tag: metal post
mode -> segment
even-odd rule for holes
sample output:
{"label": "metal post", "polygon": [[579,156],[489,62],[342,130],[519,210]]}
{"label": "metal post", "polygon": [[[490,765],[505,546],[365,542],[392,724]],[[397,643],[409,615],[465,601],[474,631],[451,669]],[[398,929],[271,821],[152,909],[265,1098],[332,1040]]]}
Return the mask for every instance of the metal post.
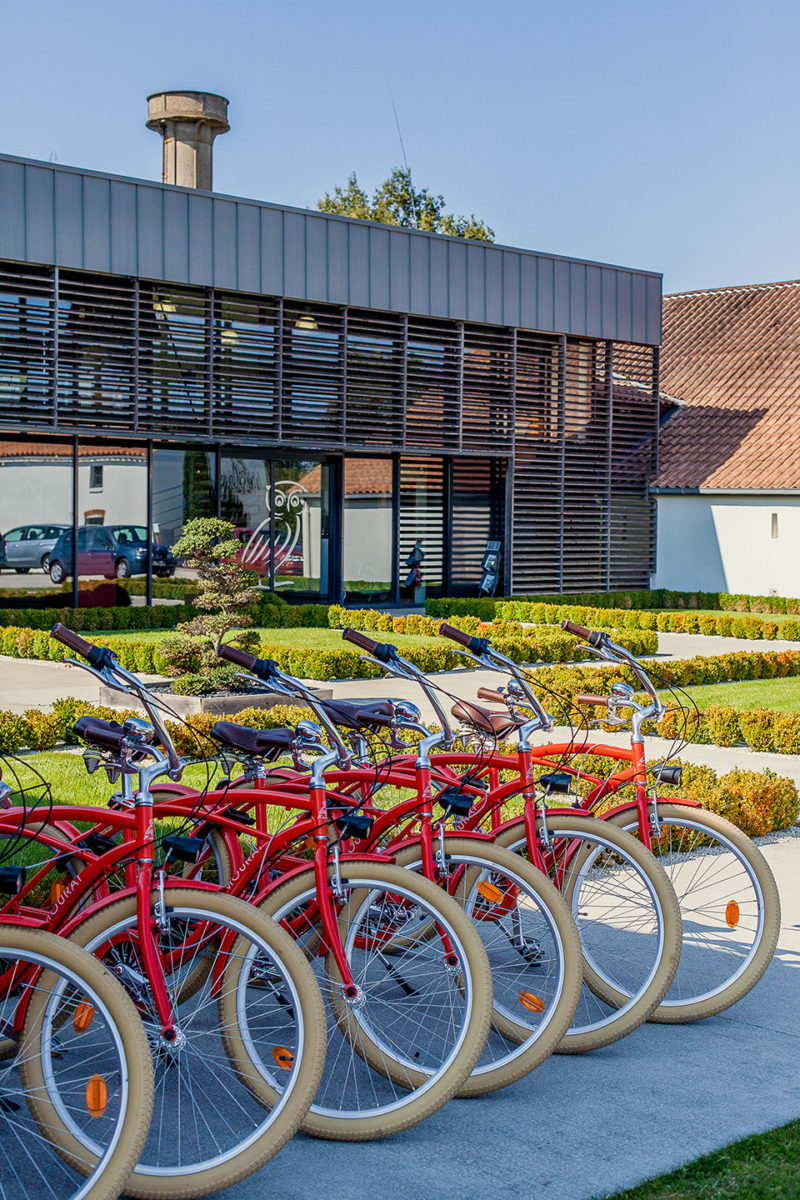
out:
{"label": "metal post", "polygon": [[53,417],[53,427],[58,429],[59,389],[59,325],[58,321],[59,309],[59,269],[56,265],[53,270],[53,279],[54,283],[52,305],[53,303],[52,316],[52,380],[51,378]]}
{"label": "metal post", "polygon": [[605,363],[607,391],[608,414],[607,463],[606,493],[604,554],[605,560],[605,590],[610,591],[611,569],[611,530],[612,488],[613,438],[614,434],[613,423],[613,394],[613,343],[606,342]]}
{"label": "metal post", "polygon": [[565,486],[566,454],[566,336],[562,335],[559,339],[559,381],[558,385],[559,405],[559,438],[560,460],[559,472],[560,476],[559,491],[559,546],[558,587],[559,593],[563,595],[564,553]]}
{"label": "metal post", "polygon": [[152,552],[153,530],[153,441],[149,439],[147,445],[147,496],[146,500],[147,510],[147,525],[148,533],[146,567],[146,605],[151,608],[153,602],[152,579],[153,556]]}
{"label": "metal post", "polygon": [[392,571],[391,600],[394,605],[400,605],[400,569],[399,565],[401,484],[400,463],[400,455],[394,455],[392,459]]}
{"label": "metal post", "polygon": [[132,378],[133,400],[133,427],[135,433],[139,431],[139,380],[140,358],[140,288],[139,279],[135,277],[133,287],[133,373]]}
{"label": "metal post", "polygon": [[79,486],[79,444],[78,437],[74,436],[72,440],[73,444],[73,475],[72,486],[73,522],[72,555],[71,569],[72,577],[72,607],[78,609],[78,554],[77,550],[78,532]]}

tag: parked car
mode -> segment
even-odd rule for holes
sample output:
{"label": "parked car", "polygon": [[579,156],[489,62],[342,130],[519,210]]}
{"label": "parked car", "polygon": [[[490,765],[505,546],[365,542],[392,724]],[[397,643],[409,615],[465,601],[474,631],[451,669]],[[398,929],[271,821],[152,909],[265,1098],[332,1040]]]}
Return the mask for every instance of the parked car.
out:
{"label": "parked car", "polygon": [[49,566],[51,551],[62,533],[70,527],[65,524],[30,524],[16,527],[8,531],[0,540],[5,543],[5,554],[0,554],[0,569],[12,569],[19,573],[26,573],[32,569],[40,568],[47,573]]}
{"label": "parked car", "polygon": [[0,571],[6,564],[6,554],[4,538],[0,534]]}
{"label": "parked car", "polygon": [[[94,576],[101,575],[107,578],[117,577],[117,563],[121,558],[117,544],[111,533],[102,526],[81,526],[78,531],[77,551],[78,555],[78,576]],[[73,530],[69,529],[62,533],[50,553],[49,573],[52,581],[58,585],[72,573]],[[129,575],[125,559],[124,576]]]}
{"label": "parked car", "polygon": [[[122,556],[130,566],[130,574],[140,574],[146,572],[147,531],[144,526],[126,524],[104,526],[111,532],[118,544]],[[167,547],[155,542],[150,543],[154,575],[165,578],[173,575],[178,561],[169,551]],[[124,577],[124,571],[117,570],[117,577]]]}

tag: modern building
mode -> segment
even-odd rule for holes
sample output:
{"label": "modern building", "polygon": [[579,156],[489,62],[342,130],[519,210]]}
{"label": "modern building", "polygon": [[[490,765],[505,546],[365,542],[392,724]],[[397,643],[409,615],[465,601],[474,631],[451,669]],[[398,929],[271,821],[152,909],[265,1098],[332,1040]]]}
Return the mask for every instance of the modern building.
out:
{"label": "modern building", "polygon": [[658,513],[658,554],[654,585],[677,589],[800,596],[800,280],[781,283],[731,287],[665,296],[661,384],[669,410],[661,432],[660,465],[653,487]]}
{"label": "modern building", "polygon": [[[0,533],[25,521],[150,525],[155,540],[170,543],[188,516],[218,513],[235,522],[246,556],[268,585],[305,598],[394,601],[404,598],[405,560],[421,537],[424,594],[475,594],[487,540],[502,542],[501,590],[517,594],[647,586],[655,554],[653,508],[646,483],[657,454],[661,277],[657,274],[415,231],[181,187],[0,155]],[[168,127],[151,98],[151,125],[164,131],[165,178],[176,158]],[[225,130],[221,98],[192,94],[199,104],[214,102],[212,133]],[[31,571],[25,584],[35,590],[47,582]],[[21,582],[3,571],[0,587]]]}

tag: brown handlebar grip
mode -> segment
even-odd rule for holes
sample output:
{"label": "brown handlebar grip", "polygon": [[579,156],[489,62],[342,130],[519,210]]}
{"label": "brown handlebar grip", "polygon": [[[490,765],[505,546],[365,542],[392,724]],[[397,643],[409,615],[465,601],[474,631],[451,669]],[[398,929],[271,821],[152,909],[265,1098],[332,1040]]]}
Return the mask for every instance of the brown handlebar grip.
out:
{"label": "brown handlebar grip", "polygon": [[96,647],[60,623],[55,623],[51,629],[50,636],[57,640],[84,658],[89,659]]}
{"label": "brown handlebar grip", "polygon": [[218,650],[218,656],[252,673],[254,672],[259,660],[251,654],[234,647],[225,644],[221,644]]}
{"label": "brown handlebar grip", "polygon": [[608,706],[608,697],[594,694],[577,694],[573,697],[575,704],[600,705],[606,707]]}
{"label": "brown handlebar grip", "polygon": [[474,639],[471,635],[457,629],[444,622],[439,626],[438,631],[440,635],[450,639],[469,649]]}
{"label": "brown handlebar grip", "polygon": [[561,628],[565,631],[575,636],[585,640],[589,640],[592,634],[591,630],[576,623],[565,619],[561,624]]}
{"label": "brown handlebar grip", "polygon": [[504,695],[496,690],[480,687],[476,693],[478,698],[488,700],[497,703],[504,703],[505,699]]}
{"label": "brown handlebar grip", "polygon": [[349,642],[363,650],[374,657],[379,649],[379,643],[369,637],[363,633],[348,627],[343,632],[342,636],[344,640]]}

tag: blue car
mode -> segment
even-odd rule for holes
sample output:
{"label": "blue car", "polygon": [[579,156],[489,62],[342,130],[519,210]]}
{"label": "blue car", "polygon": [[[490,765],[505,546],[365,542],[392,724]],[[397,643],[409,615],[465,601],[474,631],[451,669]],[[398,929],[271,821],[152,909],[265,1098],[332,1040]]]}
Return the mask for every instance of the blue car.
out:
{"label": "blue car", "polygon": [[[129,568],[127,575],[146,573],[146,563],[148,539],[146,527],[130,524],[104,526],[113,536],[117,544],[119,559],[125,561]],[[166,578],[173,575],[177,564],[177,559],[169,553],[168,548],[152,541],[150,545],[153,567],[153,574],[159,577]],[[118,566],[117,577],[124,577],[125,571]]]}

